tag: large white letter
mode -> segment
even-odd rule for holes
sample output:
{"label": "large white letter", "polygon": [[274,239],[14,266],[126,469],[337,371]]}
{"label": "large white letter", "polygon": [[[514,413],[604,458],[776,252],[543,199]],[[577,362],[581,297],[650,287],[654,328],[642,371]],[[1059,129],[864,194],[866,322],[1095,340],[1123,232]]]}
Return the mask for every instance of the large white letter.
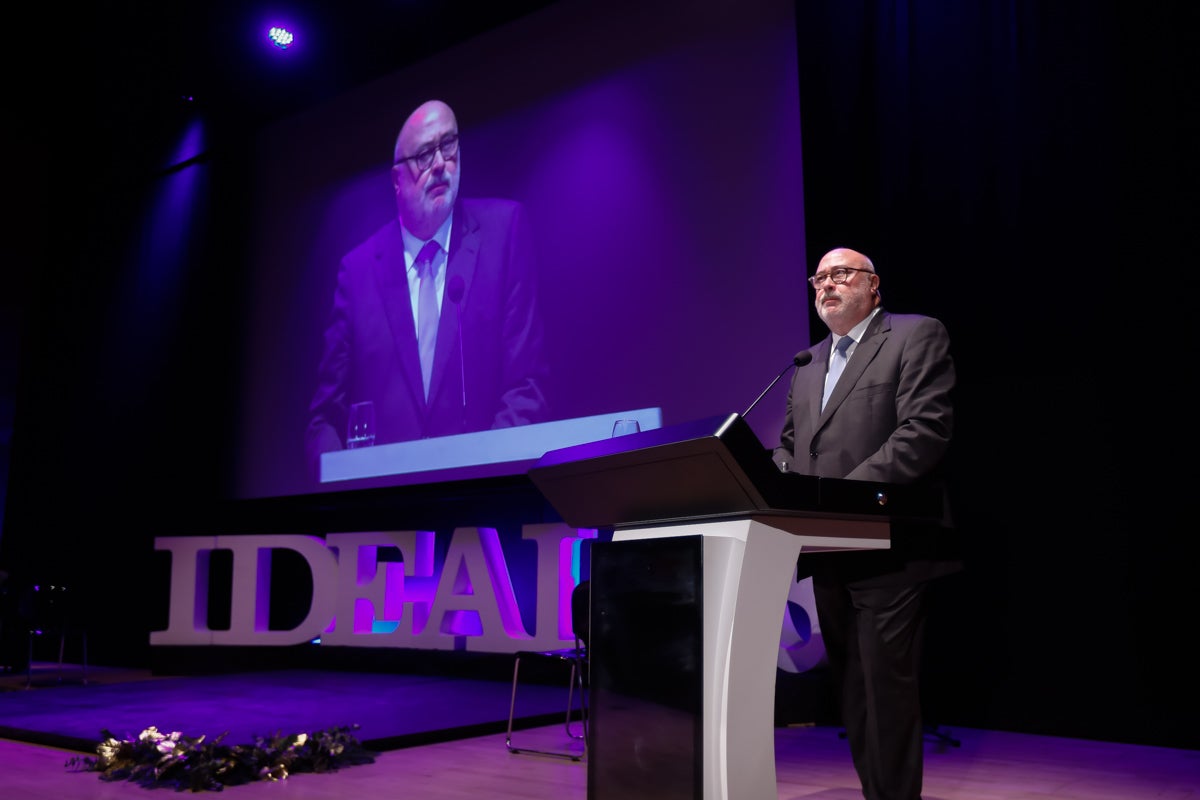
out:
{"label": "large white letter", "polygon": [[554,649],[569,646],[574,642],[571,620],[571,593],[580,580],[580,551],[582,542],[587,539],[596,539],[596,529],[573,529],[561,523],[526,525],[522,530],[522,537],[537,543],[537,581],[535,635],[532,642],[521,644],[524,649]]}
{"label": "large white letter", "polygon": [[[328,534],[326,544],[337,551],[339,577],[334,626],[322,638],[322,643],[335,645],[410,647],[414,628],[419,631],[425,625],[436,583],[433,577],[435,533],[420,531],[387,531],[383,532]],[[383,561],[384,570],[379,570],[378,549],[390,546],[398,548],[403,562]]]}
{"label": "large white letter", "polygon": [[511,652],[515,649],[513,639],[524,642],[530,638],[524,628],[497,532],[494,528],[460,528],[453,533],[433,602],[428,623],[422,632],[414,637],[414,645],[428,649],[457,649],[496,652]]}
{"label": "large white letter", "polygon": [[[337,561],[319,537],[305,535],[233,535],[216,537],[216,549],[230,549],[233,554],[233,568],[230,631],[213,631],[213,643],[224,645],[273,645],[278,646],[303,643],[318,637],[331,621],[336,598]],[[292,630],[269,631],[269,611],[271,554],[273,549],[289,549],[304,557],[312,573],[312,598],[308,616]]]}
{"label": "large white letter", "polygon": [[215,537],[159,537],[155,539],[155,549],[171,552],[171,577],[167,630],[150,632],[150,645],[212,645],[212,636],[207,624],[207,613],[210,555],[215,546]]}

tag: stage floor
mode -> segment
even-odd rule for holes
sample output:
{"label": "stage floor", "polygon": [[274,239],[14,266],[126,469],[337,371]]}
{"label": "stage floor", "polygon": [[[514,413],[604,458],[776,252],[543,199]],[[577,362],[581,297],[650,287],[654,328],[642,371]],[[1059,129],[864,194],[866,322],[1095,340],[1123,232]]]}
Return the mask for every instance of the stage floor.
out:
{"label": "stage floor", "polygon": [[[144,671],[94,668],[83,686],[79,667],[67,667],[60,685],[56,665],[36,664],[33,688],[25,689],[25,674],[0,676],[0,796],[7,800],[130,800],[147,797],[145,788],[127,782],[105,783],[95,774],[66,768],[65,763],[73,754],[93,754],[103,728],[119,736],[135,735],[149,725],[190,735],[228,733],[230,743],[248,742],[258,735],[304,732],[358,723],[362,744],[380,753],[375,762],[324,774],[297,774],[281,784],[262,781],[227,789],[236,800],[318,800],[416,798],[423,800],[471,800],[481,798],[587,800],[587,761],[508,753],[504,743],[511,684],[505,681],[311,670],[282,670],[202,677],[156,677]],[[1200,797],[1200,752],[951,727],[957,746],[933,736],[926,738],[925,799],[930,800],[1184,800]],[[775,733],[778,800],[862,800],[847,748],[836,726],[777,727]],[[564,741],[565,686],[521,684],[521,743],[536,747],[561,747]]]}
{"label": "stage floor", "polygon": [[[500,732],[507,728],[512,682],[451,677],[300,669],[263,671],[222,675],[157,677],[145,671],[90,667],[86,685],[80,666],[65,665],[60,683],[57,664],[35,663],[31,688],[24,673],[4,675],[0,683],[0,737],[92,753],[106,729],[118,737],[135,736],[151,725],[164,732],[179,731],[188,736],[224,737],[229,744],[250,743],[257,737],[358,726],[354,734],[367,749],[379,751]],[[517,698],[516,728],[528,728],[566,719],[567,689],[565,678],[561,686],[522,681]]]}
{"label": "stage floor", "polygon": [[[1095,742],[970,729],[954,728],[962,747],[946,747],[927,741],[924,800],[1191,800],[1200,797],[1200,752]],[[332,773],[291,775],[283,784],[261,781],[230,787],[218,796],[232,800],[465,800],[587,800],[587,761],[509,754],[504,747],[504,733],[383,751],[373,763],[349,767]],[[0,739],[0,796],[7,800],[146,800],[159,795],[131,782],[104,783],[95,773],[75,771],[63,766],[71,751]],[[777,800],[863,800],[846,745],[834,727],[777,728],[776,733]],[[531,740],[553,745],[563,737],[561,724],[526,731]]]}

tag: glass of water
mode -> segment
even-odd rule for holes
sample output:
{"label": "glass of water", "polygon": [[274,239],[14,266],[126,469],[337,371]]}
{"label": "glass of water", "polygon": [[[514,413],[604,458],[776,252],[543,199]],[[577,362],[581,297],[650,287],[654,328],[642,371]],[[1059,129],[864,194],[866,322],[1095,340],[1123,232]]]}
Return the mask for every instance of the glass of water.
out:
{"label": "glass of water", "polygon": [[376,434],[374,405],[370,400],[351,405],[349,413],[347,441],[347,448],[354,449],[374,445]]}
{"label": "glass of water", "polygon": [[620,436],[640,432],[640,423],[635,419],[619,419],[614,422],[612,433],[612,437]]}

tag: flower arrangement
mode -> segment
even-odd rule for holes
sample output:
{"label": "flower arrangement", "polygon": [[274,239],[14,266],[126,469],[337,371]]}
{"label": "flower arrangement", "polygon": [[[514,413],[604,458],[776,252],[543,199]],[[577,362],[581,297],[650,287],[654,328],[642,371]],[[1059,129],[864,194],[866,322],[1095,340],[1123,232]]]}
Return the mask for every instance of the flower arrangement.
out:
{"label": "flower arrangement", "polygon": [[105,739],[96,747],[97,757],[76,756],[67,761],[66,767],[99,772],[103,781],[128,780],[146,787],[168,786],[180,791],[186,789],[196,792],[205,790],[220,791],[226,786],[243,784],[258,780],[282,781],[291,774],[332,772],[342,767],[374,762],[375,754],[365,750],[351,732],[356,725],[307,734],[277,735],[269,738],[257,737],[253,745],[227,745],[223,743],[228,732],[207,743],[204,736],[188,737],[179,732],[164,734],[155,727],[146,728],[135,738],[119,739],[107,730],[101,731]]}

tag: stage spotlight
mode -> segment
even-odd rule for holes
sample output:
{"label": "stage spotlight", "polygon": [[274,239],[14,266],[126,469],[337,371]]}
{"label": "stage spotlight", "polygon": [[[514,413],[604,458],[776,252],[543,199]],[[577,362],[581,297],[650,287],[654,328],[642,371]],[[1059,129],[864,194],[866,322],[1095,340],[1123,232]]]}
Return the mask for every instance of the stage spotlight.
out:
{"label": "stage spotlight", "polygon": [[272,43],[277,47],[281,49],[286,49],[294,42],[294,35],[286,29],[281,27],[276,26],[269,29],[268,36]]}

